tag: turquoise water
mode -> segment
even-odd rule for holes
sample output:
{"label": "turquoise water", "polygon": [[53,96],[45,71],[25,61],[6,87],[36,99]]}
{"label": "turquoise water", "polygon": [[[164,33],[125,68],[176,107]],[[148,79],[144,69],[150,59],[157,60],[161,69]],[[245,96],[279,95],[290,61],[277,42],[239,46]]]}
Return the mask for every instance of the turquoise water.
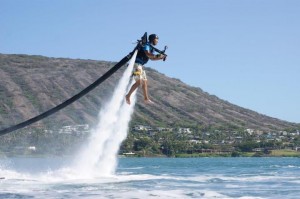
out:
{"label": "turquoise water", "polygon": [[70,160],[63,158],[7,158],[0,161],[0,198],[48,198],[59,199],[66,198],[87,198],[92,199],[97,198],[240,198],[244,199],[249,198],[281,198],[300,199],[300,158],[120,158],[115,175],[91,178],[78,178],[75,171],[69,168]]}

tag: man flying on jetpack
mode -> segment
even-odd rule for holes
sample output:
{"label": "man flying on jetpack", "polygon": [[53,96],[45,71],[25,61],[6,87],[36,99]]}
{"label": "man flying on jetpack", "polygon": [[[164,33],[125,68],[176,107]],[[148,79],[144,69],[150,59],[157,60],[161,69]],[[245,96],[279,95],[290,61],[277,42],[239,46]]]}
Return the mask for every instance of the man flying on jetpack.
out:
{"label": "man flying on jetpack", "polygon": [[[145,103],[153,103],[149,98],[148,94],[147,81],[146,73],[144,69],[144,65],[148,62],[149,59],[153,60],[161,60],[165,61],[166,57],[165,51],[167,47],[166,46],[163,52],[159,50],[154,47],[158,42],[159,37],[155,34],[153,34],[149,35],[149,40],[147,43],[147,33],[145,33],[145,35],[141,38],[146,41],[143,46],[139,50],[135,60],[133,76],[135,80],[135,82],[132,86],[125,98],[126,98],[127,105],[128,104],[130,104],[130,97],[133,92],[141,85],[142,85],[143,92],[144,98]],[[158,54],[154,53],[158,51]]]}

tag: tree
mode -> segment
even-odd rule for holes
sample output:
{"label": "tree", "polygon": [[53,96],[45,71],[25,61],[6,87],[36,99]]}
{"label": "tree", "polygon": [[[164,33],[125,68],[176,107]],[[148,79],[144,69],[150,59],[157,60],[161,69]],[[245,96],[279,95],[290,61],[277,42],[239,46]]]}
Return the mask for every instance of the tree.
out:
{"label": "tree", "polygon": [[236,147],[240,149],[240,151],[245,152],[251,152],[254,148],[258,148],[259,146],[259,144],[255,142],[251,141],[247,141],[249,142],[242,143],[236,146]]}

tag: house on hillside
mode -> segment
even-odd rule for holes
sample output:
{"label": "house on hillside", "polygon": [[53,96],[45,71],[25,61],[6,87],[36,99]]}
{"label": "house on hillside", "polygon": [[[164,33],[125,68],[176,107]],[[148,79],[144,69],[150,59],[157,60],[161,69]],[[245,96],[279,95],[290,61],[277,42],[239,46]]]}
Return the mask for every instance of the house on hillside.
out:
{"label": "house on hillside", "polygon": [[80,124],[82,125],[67,126],[63,126],[59,131],[60,134],[75,134],[77,135],[89,133],[90,129],[89,130],[89,125],[87,124]]}
{"label": "house on hillside", "polygon": [[157,129],[156,127],[157,131],[162,132],[172,132],[173,130],[173,128],[157,127]]}
{"label": "house on hillside", "polygon": [[254,131],[253,129],[247,129],[245,130],[249,135],[253,135]]}
{"label": "house on hillside", "polygon": [[135,125],[132,129],[136,131],[147,131],[152,130],[152,127],[143,125]]}
{"label": "house on hillside", "polygon": [[179,134],[191,134],[192,132],[193,131],[189,128],[179,128],[178,131]]}

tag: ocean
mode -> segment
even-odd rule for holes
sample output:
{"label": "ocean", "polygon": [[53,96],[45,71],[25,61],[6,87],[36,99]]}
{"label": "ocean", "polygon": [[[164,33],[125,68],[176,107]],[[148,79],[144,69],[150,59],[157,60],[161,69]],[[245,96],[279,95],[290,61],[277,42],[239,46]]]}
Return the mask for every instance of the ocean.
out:
{"label": "ocean", "polygon": [[300,158],[245,158],[241,157],[235,158],[135,158],[118,158],[116,170],[114,174],[101,176],[98,175],[85,177],[77,174],[83,172],[74,170],[69,166],[73,160],[70,158],[20,158],[0,158],[0,198],[11,199],[9,198],[28,199],[39,198],[56,199],[75,199],[79,198],[90,199],[108,198],[133,199],[140,198],[144,199],[149,198],[158,198],[162,199],[173,198],[237,198],[246,199],[250,198],[291,199],[300,199]]}

